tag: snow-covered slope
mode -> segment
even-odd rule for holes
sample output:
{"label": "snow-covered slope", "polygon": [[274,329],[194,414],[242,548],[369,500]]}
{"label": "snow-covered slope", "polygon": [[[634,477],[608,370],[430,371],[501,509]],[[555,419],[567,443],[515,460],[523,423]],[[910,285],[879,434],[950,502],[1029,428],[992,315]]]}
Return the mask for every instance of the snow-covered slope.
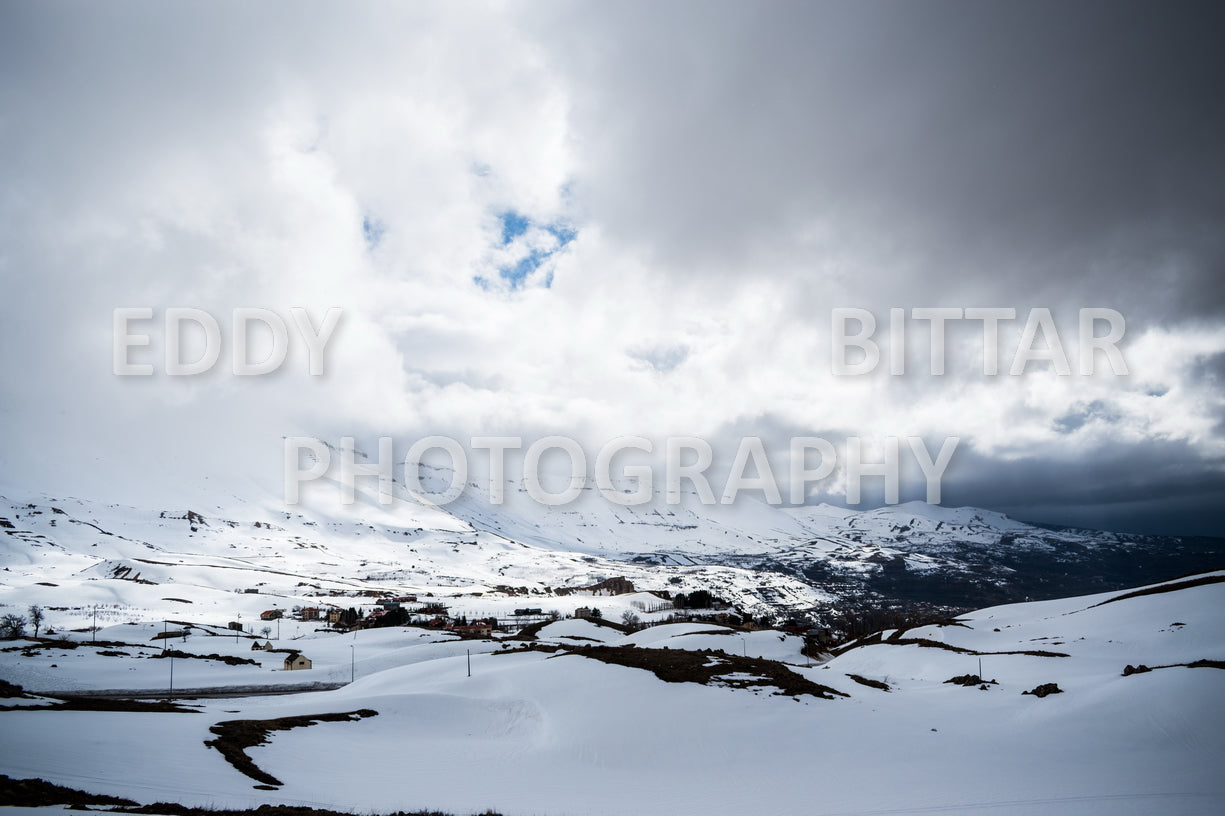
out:
{"label": "snow-covered slope", "polygon": [[61,629],[93,624],[94,606],[102,607],[103,621],[182,619],[222,625],[236,619],[251,621],[263,610],[296,606],[352,606],[354,597],[431,592],[466,614],[508,614],[516,606],[540,606],[539,599],[548,598],[550,608],[566,613],[588,602],[582,594],[557,598],[554,589],[585,587],[613,577],[625,577],[640,588],[676,591],[711,590],[744,610],[761,613],[780,605],[804,609],[831,597],[795,577],[718,564],[662,567],[566,549],[564,534],[551,542],[538,535],[526,543],[473,525],[446,513],[403,502],[388,510],[361,504],[328,514],[303,509],[293,513],[252,505],[202,512],[189,508],[159,510],[41,497],[36,500],[0,500],[0,604],[22,612],[29,603],[48,607],[48,622]]}
{"label": "snow-covered slope", "polygon": [[589,586],[612,577],[625,577],[639,589],[672,592],[710,591],[750,615],[783,614],[831,606],[865,594],[965,607],[980,602],[1054,595],[1073,589],[1106,589],[1220,565],[1220,548],[1193,552],[1201,558],[1175,558],[1188,550],[1181,541],[1042,529],[984,510],[911,504],[860,512],[831,507],[775,508],[746,498],[730,506],[656,503],[634,508],[619,507],[590,491],[571,506],[547,507],[515,494],[504,506],[491,506],[474,489],[444,509],[401,499],[385,507],[360,490],[355,505],[317,500],[288,508],[271,497],[227,498],[219,505],[203,493],[197,506],[168,508],[103,504],[85,499],[9,493],[0,500],[0,604],[20,611],[33,602],[53,609],[52,625],[79,629],[100,605],[106,622],[176,618],[222,625],[240,615],[247,621],[270,607],[353,605],[353,596],[433,592],[471,614],[503,614],[518,606],[547,606],[564,614],[583,604],[581,596],[557,597],[555,590]]}
{"label": "snow-covered slope", "polygon": [[[457,814],[492,809],[504,814],[847,814],[851,813],[1212,814],[1225,798],[1225,711],[1220,704],[1225,687],[1225,572],[1145,590],[983,609],[947,625],[881,633],[811,667],[788,638],[766,631],[745,636],[713,626],[661,626],[626,636],[582,620],[545,626],[533,650],[519,651],[509,642],[437,640],[405,629],[305,637],[299,644],[317,660],[313,670],[279,674],[335,677],[352,669],[357,681],[335,690],[282,696],[200,701],[197,714],[48,710],[41,700],[5,700],[23,710],[0,711],[0,772],[133,799],[231,807],[271,802],[378,812],[433,807]],[[261,786],[210,748],[218,723],[364,711],[364,715],[272,732],[266,744],[246,749],[258,770],[278,783]],[[83,645],[59,660],[63,672],[86,684],[98,672],[110,683],[126,664],[165,664],[152,658],[103,656]],[[723,667],[711,682],[667,682],[651,669],[617,663],[639,653],[649,665],[690,655],[691,665]],[[769,665],[832,690],[829,694],[783,693],[765,675]],[[35,658],[0,651],[0,674],[8,675]],[[198,633],[186,647],[204,653],[229,640]],[[945,682],[980,670],[987,689]],[[1045,697],[1023,693],[1049,684],[1060,690]]]}

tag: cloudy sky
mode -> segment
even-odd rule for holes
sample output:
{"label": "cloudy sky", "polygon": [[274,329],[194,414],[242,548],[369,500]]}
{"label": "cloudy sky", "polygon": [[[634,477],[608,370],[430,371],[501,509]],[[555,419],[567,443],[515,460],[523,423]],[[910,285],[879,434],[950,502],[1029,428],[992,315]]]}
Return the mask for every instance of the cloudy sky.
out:
{"label": "cloudy sky", "polygon": [[[1225,10],[1217,3],[922,2],[892,3],[5,3],[0,11],[0,272],[6,305],[0,328],[0,459],[6,484],[141,503],[170,486],[244,491],[280,486],[283,435],[395,437],[399,453],[421,435],[573,434],[593,451],[619,435],[708,437],[723,462],[751,434],[783,453],[789,437],[912,436],[962,439],[944,481],[944,503],[981,505],[1031,520],[1137,531],[1222,534],[1225,481],[1225,56]],[[999,355],[1006,373],[1030,309],[1049,308],[1076,373],[1078,310],[1105,306],[1124,316],[1127,375],[1058,376],[1047,363],[1031,363],[1023,376],[983,375],[982,323],[949,324],[944,375],[928,372],[928,323],[907,319],[907,373],[842,377],[830,372],[832,308],[870,309],[886,351],[890,308],[1013,307],[1019,319],[1000,324]],[[160,321],[167,307],[203,308],[220,320],[224,348],[220,364],[205,376],[165,376]],[[272,308],[290,323],[289,359],[275,375],[237,378],[230,369],[233,309]],[[157,364],[152,378],[112,374],[114,308],[153,307],[150,348],[132,350],[132,361]],[[289,308],[344,309],[321,377],[311,377]],[[811,499],[840,502],[843,487],[832,477]],[[903,498],[923,498],[922,481],[903,483]]]}

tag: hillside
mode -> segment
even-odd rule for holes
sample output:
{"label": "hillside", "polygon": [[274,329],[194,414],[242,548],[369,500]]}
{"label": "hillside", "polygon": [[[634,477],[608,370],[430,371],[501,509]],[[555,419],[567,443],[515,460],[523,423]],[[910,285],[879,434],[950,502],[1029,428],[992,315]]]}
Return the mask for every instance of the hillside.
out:
{"label": "hillside", "polygon": [[[564,621],[541,627],[534,641],[463,641],[410,628],[307,635],[293,645],[316,660],[311,671],[278,672],[271,665],[230,667],[216,660],[175,660],[193,683],[249,684],[256,676],[344,682],[335,690],[277,696],[185,701],[185,711],[93,711],[88,701],[64,708],[45,698],[8,698],[0,715],[0,773],[131,799],[229,807],[275,802],[371,813],[433,807],[450,813],[583,814],[819,814],[936,812],[1202,814],[1214,812],[1225,792],[1218,765],[1225,754],[1225,716],[1218,702],[1225,690],[1225,572],[1133,591],[982,609],[942,625],[878,633],[819,663],[800,656],[799,641],[770,631],[743,633],[711,625],[662,625],[629,635],[584,621]],[[169,661],[150,655],[150,625],[108,627],[97,634],[109,647],[42,645],[27,641],[0,653],[0,677],[35,679],[57,671],[62,684],[111,688],[124,677],[166,676]],[[198,632],[176,647],[199,654],[250,656],[248,641]]]}
{"label": "hillside", "polygon": [[[93,624],[96,606],[104,622],[186,619],[219,626],[240,618],[248,622],[271,607],[360,605],[381,594],[432,593],[470,616],[501,615],[525,605],[568,614],[585,603],[580,596],[557,594],[622,576],[639,589],[672,594],[707,590],[747,615],[781,618],[805,614],[814,622],[826,621],[838,610],[881,607],[955,609],[1113,589],[1225,566],[1225,548],[1221,539],[1180,539],[1039,528],[984,510],[909,504],[858,512],[831,507],[777,508],[747,500],[730,507],[661,503],[625,509],[590,495],[567,507],[551,508],[521,498],[495,508],[468,494],[444,509],[402,500],[384,507],[362,492],[353,506],[320,501],[287,508],[276,500],[202,497],[193,507],[140,507],[9,491],[0,502],[0,604],[20,611],[33,602],[54,610],[50,623],[69,630]],[[611,600],[606,611],[619,616],[632,606]]]}

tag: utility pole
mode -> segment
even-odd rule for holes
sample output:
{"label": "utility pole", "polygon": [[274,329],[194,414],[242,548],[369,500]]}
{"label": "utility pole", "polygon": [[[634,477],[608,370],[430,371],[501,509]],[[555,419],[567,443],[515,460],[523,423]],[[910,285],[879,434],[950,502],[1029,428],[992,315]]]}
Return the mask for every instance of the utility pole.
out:
{"label": "utility pole", "polygon": [[91,631],[92,633],[91,638],[91,642],[96,643],[96,638],[97,626],[96,622],[97,612],[97,604],[93,604],[93,623]]}
{"label": "utility pole", "polygon": [[167,649],[168,637],[168,621],[164,620],[163,641],[163,653],[165,653]]}
{"label": "utility pole", "polygon": [[351,650],[351,683],[355,681],[355,647],[351,644],[350,648]]}
{"label": "utility pole", "polygon": [[471,653],[469,648],[467,651],[467,676],[471,678]]}
{"label": "utility pole", "polygon": [[236,645],[239,640],[239,636],[242,630],[241,623],[241,613],[237,613],[237,621],[239,625],[235,632],[235,639]]}
{"label": "utility pole", "polygon": [[169,695],[169,699],[173,701],[173,676],[174,658],[172,653],[170,656],[170,672]]}
{"label": "utility pole", "polygon": [[277,621],[277,640],[279,641],[281,636],[280,631],[281,618],[282,617],[278,616]]}

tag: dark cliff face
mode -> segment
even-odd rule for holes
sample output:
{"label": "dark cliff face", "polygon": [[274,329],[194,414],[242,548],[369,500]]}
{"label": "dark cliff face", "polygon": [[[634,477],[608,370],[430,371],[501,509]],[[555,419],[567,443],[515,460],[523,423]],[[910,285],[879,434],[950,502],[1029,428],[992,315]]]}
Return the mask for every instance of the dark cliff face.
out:
{"label": "dark cliff face", "polygon": [[[865,588],[888,599],[965,607],[979,607],[1030,600],[1040,600],[1112,591],[1225,567],[1225,539],[1194,537],[1171,538],[1153,537],[1104,541],[1092,545],[1055,541],[1050,548],[1010,548],[1005,536],[997,545],[968,544],[952,559],[960,564],[960,569],[939,568],[930,570],[910,570],[903,559],[890,559],[862,580]],[[807,574],[810,580],[822,578],[820,569]]]}

